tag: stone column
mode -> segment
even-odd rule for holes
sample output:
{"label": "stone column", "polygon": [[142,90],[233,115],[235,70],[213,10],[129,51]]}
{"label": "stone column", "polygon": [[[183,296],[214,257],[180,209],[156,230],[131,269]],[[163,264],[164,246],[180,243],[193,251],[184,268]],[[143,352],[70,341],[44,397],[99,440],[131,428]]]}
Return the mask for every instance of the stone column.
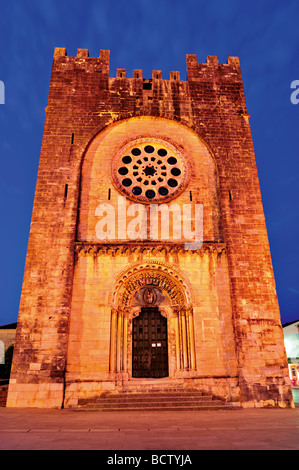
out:
{"label": "stone column", "polygon": [[128,325],[128,313],[122,308],[112,309],[111,316],[111,323],[110,346],[110,373],[113,373],[118,382],[123,380],[127,375],[127,341],[128,335],[127,331]]}
{"label": "stone column", "polygon": [[180,349],[181,351],[180,344],[180,327],[179,316],[177,315],[175,319],[175,330],[176,348],[176,367],[177,371],[181,370],[181,364]]}
{"label": "stone column", "polygon": [[178,323],[179,341],[179,361],[180,359],[179,370],[182,371],[184,367],[184,366],[183,341],[183,329],[182,322],[181,311],[178,311],[177,314]]}
{"label": "stone column", "polygon": [[123,317],[123,311],[120,309],[118,309],[117,316],[117,327],[116,354],[116,372],[120,372],[122,369],[122,341],[123,337],[122,333]]}
{"label": "stone column", "polygon": [[123,361],[122,359],[123,369],[124,373],[127,373],[127,329],[128,321],[127,316],[128,315],[124,314],[123,321]]}
{"label": "stone column", "polygon": [[185,310],[181,310],[183,311],[180,311],[181,324],[182,332],[182,336],[183,356],[183,370],[188,370],[189,368],[188,354],[187,335],[186,321]]}
{"label": "stone column", "polygon": [[111,314],[111,321],[110,342],[110,364],[109,369],[110,367],[110,372],[115,372],[116,370],[116,327],[117,313],[117,309],[112,309]]}
{"label": "stone column", "polygon": [[176,331],[176,362],[178,371],[190,371],[196,369],[195,339],[194,335],[193,312],[193,308],[182,308],[177,312]]}
{"label": "stone column", "polygon": [[195,342],[194,331],[193,314],[193,310],[192,308],[188,308],[186,313],[187,313],[188,336],[189,349],[190,353],[190,369],[195,371],[196,367],[196,361]]}

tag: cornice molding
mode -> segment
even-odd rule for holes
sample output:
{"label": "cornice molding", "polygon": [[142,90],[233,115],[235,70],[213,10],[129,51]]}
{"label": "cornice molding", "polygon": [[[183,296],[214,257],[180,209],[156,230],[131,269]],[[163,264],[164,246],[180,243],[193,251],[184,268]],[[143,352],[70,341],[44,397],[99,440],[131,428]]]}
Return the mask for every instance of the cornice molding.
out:
{"label": "cornice molding", "polygon": [[113,256],[117,254],[132,253],[150,253],[152,254],[162,252],[177,254],[194,254],[215,253],[219,254],[226,253],[227,249],[226,244],[221,242],[212,242],[214,241],[203,242],[199,249],[191,250],[185,250],[185,243],[181,242],[180,243],[174,242],[151,241],[145,240],[147,241],[114,241],[97,243],[93,242],[75,242],[75,246],[74,249],[77,254],[82,253],[95,256],[109,253]]}

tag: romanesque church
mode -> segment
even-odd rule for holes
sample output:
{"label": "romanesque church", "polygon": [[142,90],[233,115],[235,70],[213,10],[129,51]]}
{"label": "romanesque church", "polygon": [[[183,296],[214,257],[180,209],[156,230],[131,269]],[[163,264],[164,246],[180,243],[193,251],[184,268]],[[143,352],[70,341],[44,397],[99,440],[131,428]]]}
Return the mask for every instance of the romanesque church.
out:
{"label": "romanesque church", "polygon": [[64,48],[56,48],[54,54],[21,299],[7,407],[76,408],[100,399],[104,395],[115,399],[125,393],[141,393],[164,388],[170,396],[175,392],[193,390],[237,407],[293,406],[284,342],[253,144],[238,57],[228,57],[227,63],[221,65],[216,56],[209,56],[202,64],[193,53],[186,56],[187,79],[181,80],[179,71],[173,71],[165,78],[160,70],[153,70],[151,78],[144,77],[142,69],[135,69],[129,77],[126,69],[118,68],[114,77],[109,75],[110,52],[102,49],[98,57],[90,57],[87,49],[78,49],[76,57],[68,56]]}

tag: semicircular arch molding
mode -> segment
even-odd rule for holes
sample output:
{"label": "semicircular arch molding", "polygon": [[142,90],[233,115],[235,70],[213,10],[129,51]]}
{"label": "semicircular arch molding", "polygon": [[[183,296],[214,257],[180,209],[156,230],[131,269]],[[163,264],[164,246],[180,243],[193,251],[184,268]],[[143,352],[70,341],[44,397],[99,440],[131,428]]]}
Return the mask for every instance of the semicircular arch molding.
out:
{"label": "semicircular arch molding", "polygon": [[133,306],[134,300],[137,293],[144,287],[153,287],[158,289],[167,296],[170,302],[170,306],[174,309],[178,309],[184,307],[192,306],[193,302],[193,298],[192,291],[188,282],[177,269],[164,263],[154,262],[149,262],[132,266],[124,272],[120,273],[116,280],[111,296],[111,304],[115,307],[120,305],[125,308]]}
{"label": "semicircular arch molding", "polygon": [[[87,146],[82,156],[80,179],[80,189],[78,197],[77,239],[96,242],[104,236],[99,236],[96,228],[99,221],[98,206],[103,210],[103,205],[108,203],[111,208],[113,227],[106,236],[107,240],[125,239],[127,227],[119,231],[118,198],[125,195],[127,210],[132,201],[149,205],[153,202],[161,203],[175,201],[179,204],[183,204],[191,198],[194,203],[203,204],[204,240],[221,240],[221,212],[218,193],[219,181],[215,156],[203,138],[192,129],[183,124],[164,118],[154,118],[145,115],[133,118],[117,121],[101,130]],[[127,150],[131,152],[137,150],[141,151],[142,158],[136,161],[129,155],[122,154]],[[145,155],[146,147],[154,147],[154,157]],[[159,161],[157,154],[161,155],[161,149],[167,152]],[[128,157],[129,158],[122,167],[120,162]],[[167,159],[168,151],[174,153]],[[145,142],[152,142],[152,146],[147,146]],[[140,147],[133,147],[137,142]]]}
{"label": "semicircular arch molding", "polygon": [[[114,119],[103,126],[104,125],[99,126],[87,136],[86,140],[79,146],[79,154],[81,155],[80,166],[80,173],[82,170],[82,165],[89,152],[91,146],[99,140],[102,141],[102,136],[104,137],[119,126],[121,126],[132,123],[134,125],[137,121],[137,128],[139,127],[138,123],[142,121],[147,122],[148,129],[151,129],[151,125],[154,123],[167,123],[175,128],[179,129],[183,132],[189,133],[199,140],[207,149],[216,166],[216,161],[214,151],[211,145],[203,132],[193,126],[187,121],[183,119],[173,119],[163,116],[142,115],[133,116],[129,115],[128,116]],[[131,138],[123,138],[123,145],[131,141]],[[167,135],[166,140],[175,141],[176,143],[176,139],[169,139],[169,135]],[[145,134],[147,135],[151,135],[151,130]]]}

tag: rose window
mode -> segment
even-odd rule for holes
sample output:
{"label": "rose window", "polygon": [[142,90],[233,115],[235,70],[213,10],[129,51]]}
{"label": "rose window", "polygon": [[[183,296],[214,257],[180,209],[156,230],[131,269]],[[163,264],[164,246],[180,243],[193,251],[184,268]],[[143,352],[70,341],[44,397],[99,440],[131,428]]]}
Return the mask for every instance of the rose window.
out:
{"label": "rose window", "polygon": [[123,194],[141,202],[149,203],[158,201],[161,202],[171,199],[181,192],[186,178],[186,168],[181,155],[178,150],[171,145],[162,141],[139,141],[127,145],[118,155],[114,163],[113,174],[114,181]]}

